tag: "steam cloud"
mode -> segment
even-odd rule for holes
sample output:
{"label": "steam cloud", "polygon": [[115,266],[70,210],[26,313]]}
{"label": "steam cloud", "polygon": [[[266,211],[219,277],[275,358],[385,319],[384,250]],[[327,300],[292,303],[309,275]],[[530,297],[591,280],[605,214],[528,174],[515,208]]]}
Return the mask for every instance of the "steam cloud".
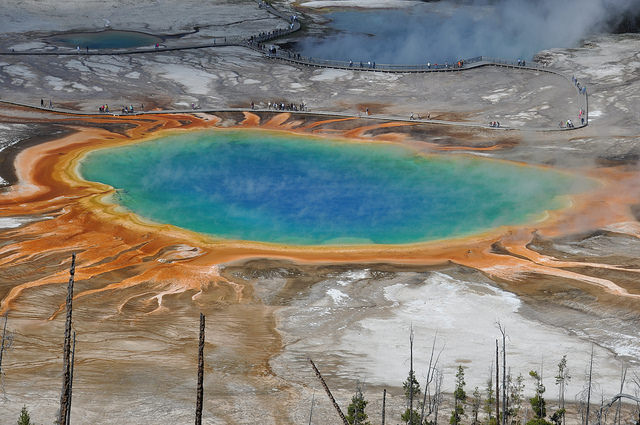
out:
{"label": "steam cloud", "polygon": [[308,38],[301,40],[298,49],[306,55],[321,58],[360,61],[375,61],[379,63],[433,63],[454,62],[461,58],[468,58],[480,55],[512,59],[531,59],[536,52],[549,48],[574,46],[582,39],[590,35],[614,30],[623,20],[640,16],[640,0],[458,0],[447,0],[434,3],[420,3],[402,10],[343,11],[330,14],[333,28],[342,32],[322,39]]}

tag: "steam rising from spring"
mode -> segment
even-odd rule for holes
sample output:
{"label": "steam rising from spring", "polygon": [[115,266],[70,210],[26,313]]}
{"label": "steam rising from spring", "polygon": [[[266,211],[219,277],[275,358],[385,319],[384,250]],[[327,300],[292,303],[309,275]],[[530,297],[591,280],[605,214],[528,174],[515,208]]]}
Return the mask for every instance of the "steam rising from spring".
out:
{"label": "steam rising from spring", "polygon": [[460,1],[448,0],[440,2],[416,3],[403,9],[359,11],[352,10],[330,13],[333,28],[339,30],[338,34],[321,39],[309,38],[301,40],[299,48],[304,54],[320,58],[360,61],[376,61],[380,63],[451,63],[461,58],[468,58],[480,55],[514,59],[518,58],[529,59],[538,51],[555,47],[569,47],[577,45],[582,39],[591,35],[612,30],[626,15],[637,16],[640,12],[640,0],[567,0],[560,2],[556,0],[477,0]]}

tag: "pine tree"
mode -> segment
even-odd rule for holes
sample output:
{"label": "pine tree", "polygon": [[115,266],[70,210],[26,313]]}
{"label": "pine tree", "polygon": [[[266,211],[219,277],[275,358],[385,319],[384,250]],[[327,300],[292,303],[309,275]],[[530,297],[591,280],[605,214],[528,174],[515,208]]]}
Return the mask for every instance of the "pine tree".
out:
{"label": "pine tree", "polygon": [[509,396],[509,402],[508,415],[512,424],[516,424],[519,422],[520,414],[522,407],[522,403],[524,399],[524,377],[520,373],[514,382],[510,375],[508,376]]}
{"label": "pine tree", "polygon": [[21,411],[20,416],[17,422],[18,425],[33,425],[30,419],[30,416],[26,407],[24,405]]}
{"label": "pine tree", "polygon": [[571,377],[569,374],[567,366],[566,355],[564,355],[561,360],[558,364],[558,373],[555,378],[555,382],[559,387],[558,399],[559,405],[558,410],[552,415],[551,420],[558,425],[564,423],[565,409],[565,398],[566,384],[570,381]]}
{"label": "pine tree", "polygon": [[534,418],[527,422],[527,425],[551,425],[551,423],[545,420],[546,412],[546,402],[542,395],[546,390],[545,386],[543,385],[542,380],[539,374],[535,371],[530,371],[529,374],[535,381],[535,396],[529,399],[532,409],[535,414]]}
{"label": "pine tree", "polygon": [[358,386],[356,390],[356,394],[352,398],[351,404],[348,407],[348,413],[346,417],[347,421],[350,425],[371,425],[368,420],[367,422],[368,416],[365,412],[366,405],[368,404],[364,397],[360,386]]}
{"label": "pine tree", "polygon": [[471,400],[472,425],[478,425],[478,417],[480,409],[482,405],[482,396],[480,390],[476,385],[473,392],[473,397]]}
{"label": "pine tree", "polygon": [[491,367],[489,371],[489,377],[487,381],[486,393],[486,397],[483,410],[486,414],[486,425],[496,425],[497,422],[495,417],[492,415],[494,410],[495,400],[495,395],[493,383],[493,367]]}
{"label": "pine tree", "polygon": [[456,374],[456,388],[454,392],[454,409],[451,414],[450,423],[452,425],[459,425],[462,417],[464,414],[464,408],[463,406],[465,402],[467,397],[464,388],[465,384],[464,377],[464,368],[460,365]]}
{"label": "pine tree", "polygon": [[[407,378],[403,383],[403,387],[406,399],[409,401],[411,395],[413,395],[414,399],[418,399],[421,392],[420,384],[415,377],[415,373],[411,370]],[[413,409],[413,412],[410,413],[410,409],[409,406],[401,416],[402,421],[410,425],[419,425],[420,419],[420,414],[419,410]]]}

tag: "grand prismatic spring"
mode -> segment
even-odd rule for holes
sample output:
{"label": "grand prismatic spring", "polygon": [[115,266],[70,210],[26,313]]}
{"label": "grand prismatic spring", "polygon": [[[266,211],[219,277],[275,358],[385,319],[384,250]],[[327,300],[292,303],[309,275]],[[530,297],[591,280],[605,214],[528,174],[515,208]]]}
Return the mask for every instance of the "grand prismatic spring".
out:
{"label": "grand prismatic spring", "polygon": [[[555,379],[558,363],[565,354],[571,378],[566,389],[566,424],[584,423],[588,367],[593,349],[590,423],[632,423],[638,416],[636,404],[623,403],[619,415],[600,407],[621,391],[634,397],[640,356],[640,250],[637,99],[640,94],[636,6],[631,2],[613,0],[605,7],[593,0],[568,5],[575,19],[555,14],[552,0],[503,2],[323,1],[231,2],[159,1],[130,4],[116,0],[95,3],[9,0],[0,19],[0,290],[0,332],[4,332],[0,369],[0,425],[15,423],[24,405],[35,423],[52,423],[60,414],[67,288],[72,254],[76,254],[72,329],[76,335],[70,424],[171,424],[192,422],[196,414],[199,314],[206,315],[202,424],[324,424],[343,423],[307,360],[312,358],[344,413],[360,385],[371,424],[381,424],[384,398],[386,423],[398,424],[409,403],[402,387],[410,369],[409,336],[413,331],[413,367],[421,388],[421,404],[434,337],[442,394],[438,414],[426,412],[428,423],[449,423],[458,366],[463,366],[469,403],[475,386],[485,401],[488,378],[495,384],[496,341],[505,328],[507,372],[525,376],[524,400],[535,394],[530,369],[542,373],[549,421],[561,402]],[[64,35],[97,36],[116,33],[116,44],[89,44],[89,39],[56,42],[52,37]],[[525,424],[534,414],[525,400],[510,420]],[[460,423],[473,423],[470,402]],[[481,411],[478,422],[489,423],[491,414]],[[626,383],[620,384],[621,367],[628,367]],[[149,34],[176,34],[158,40]]]}
{"label": "grand prismatic spring", "polygon": [[353,143],[254,131],[230,131],[215,130],[170,136],[140,144],[91,153],[81,164],[81,174],[88,180],[105,183],[119,190],[116,201],[146,218],[222,238],[303,245],[378,244],[403,244],[468,235],[503,225],[519,224],[543,219],[546,211],[567,206],[559,197],[579,188],[579,180],[554,172],[470,157],[428,157],[393,145]]}

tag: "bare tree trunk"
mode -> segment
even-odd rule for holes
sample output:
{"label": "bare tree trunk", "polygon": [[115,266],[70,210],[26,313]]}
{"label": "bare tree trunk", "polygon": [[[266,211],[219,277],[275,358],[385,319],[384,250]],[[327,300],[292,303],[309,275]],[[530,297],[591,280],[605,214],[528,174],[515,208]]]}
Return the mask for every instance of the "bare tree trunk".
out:
{"label": "bare tree trunk", "polygon": [[[625,367],[624,362],[622,362],[621,379],[620,385],[620,389],[619,393],[623,393],[624,388],[624,384],[626,379],[627,368]],[[616,425],[620,425],[621,415],[621,399],[622,401],[621,397],[618,401],[615,415],[614,420],[614,424]]]}
{"label": "bare tree trunk", "polygon": [[3,397],[6,397],[5,393],[4,384],[4,377],[2,368],[2,364],[3,354],[6,349],[10,348],[12,339],[10,333],[8,337],[7,334],[8,310],[5,314],[5,318],[4,322],[3,331],[0,341],[0,389],[2,393]]}
{"label": "bare tree trunk", "polygon": [[441,402],[442,392],[442,388],[443,376],[440,371],[436,379],[436,383],[434,393],[435,402],[434,411],[434,420],[433,425],[438,425],[438,419],[439,407]]}
{"label": "bare tree trunk", "polygon": [[195,421],[195,425],[202,425],[203,396],[203,387],[204,365],[204,354],[205,332],[205,316],[200,312],[199,344],[198,353],[198,363],[197,386],[196,414]]}
{"label": "bare tree trunk", "polygon": [[335,399],[331,393],[327,385],[319,371],[313,361],[310,358],[309,361],[316,374],[329,398],[337,412],[342,420],[344,425],[349,425],[349,424],[343,413],[340,408]]}
{"label": "bare tree trunk", "polygon": [[410,336],[410,363],[409,386],[409,396],[410,400],[409,411],[409,424],[414,425],[413,422],[413,378],[414,374],[413,369],[413,347],[414,335],[411,327]]}
{"label": "bare tree trunk", "polygon": [[66,308],[66,313],[65,334],[63,352],[63,381],[62,385],[60,405],[58,421],[58,425],[67,425],[67,416],[69,409],[68,405],[70,402],[69,398],[71,379],[71,364],[70,360],[71,350],[71,337],[72,315],[72,305],[76,255],[73,252],[70,270],[70,274],[67,291]]}
{"label": "bare tree trunk", "polygon": [[591,394],[592,376],[593,354],[593,343],[591,352],[590,361],[589,377],[588,386],[587,401],[586,410],[585,425],[588,425],[589,421],[590,402]]}
{"label": "bare tree trunk", "polygon": [[[544,355],[543,354],[541,360],[540,377],[540,381],[539,379],[540,384],[543,384],[544,363]],[[541,393],[538,398],[539,400],[539,411],[542,412],[542,403],[543,399],[541,395]]]}
{"label": "bare tree trunk", "polygon": [[499,369],[500,371],[499,362],[499,348],[498,341],[496,338],[496,423],[499,423],[500,419],[500,408],[499,410],[500,402],[500,388]]}
{"label": "bare tree trunk", "polygon": [[503,364],[503,373],[502,388],[503,392],[502,399],[502,406],[503,412],[502,421],[502,425],[506,425],[507,413],[507,401],[506,378],[506,330],[498,322],[499,329],[502,335],[502,342]]}
{"label": "bare tree trunk", "polygon": [[427,404],[427,397],[429,397],[428,403],[429,405],[429,410],[427,415],[430,415],[432,412],[432,408],[430,392],[430,385],[433,379],[433,372],[438,362],[439,354],[434,366],[433,362],[433,358],[435,349],[436,340],[435,336],[432,346],[427,374],[426,378],[425,389],[423,397],[423,401],[421,411],[420,424],[424,423],[425,412],[425,408]]}
{"label": "bare tree trunk", "polygon": [[386,389],[384,389],[383,392],[382,412],[382,425],[385,425],[385,417],[386,399]]}
{"label": "bare tree trunk", "polygon": [[2,377],[2,359],[5,348],[6,329],[7,327],[8,317],[8,313],[9,312],[5,313],[5,319],[3,329],[2,338],[0,341],[0,380]]}
{"label": "bare tree trunk", "polygon": [[312,421],[313,407],[314,407],[315,389],[312,395],[311,407],[310,409],[309,424],[307,425],[311,425]]}
{"label": "bare tree trunk", "polygon": [[73,337],[73,346],[71,356],[71,370],[70,377],[69,392],[68,397],[67,410],[66,425],[70,425],[70,418],[72,398],[73,378],[74,372],[75,356],[76,334],[74,330]]}

